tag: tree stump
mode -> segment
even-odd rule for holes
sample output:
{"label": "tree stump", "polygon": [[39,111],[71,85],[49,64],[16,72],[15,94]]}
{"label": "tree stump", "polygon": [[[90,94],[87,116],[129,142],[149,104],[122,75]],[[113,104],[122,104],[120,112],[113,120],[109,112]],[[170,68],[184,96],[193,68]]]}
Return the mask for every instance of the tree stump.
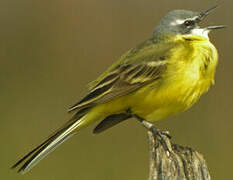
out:
{"label": "tree stump", "polygon": [[185,147],[172,143],[168,137],[164,135],[163,136],[168,146],[169,150],[170,151],[166,151],[160,141],[156,135],[149,131],[148,130],[149,150],[149,160],[150,166],[149,173],[149,180],[211,180],[210,175],[205,161],[203,157],[200,153],[189,147]]}

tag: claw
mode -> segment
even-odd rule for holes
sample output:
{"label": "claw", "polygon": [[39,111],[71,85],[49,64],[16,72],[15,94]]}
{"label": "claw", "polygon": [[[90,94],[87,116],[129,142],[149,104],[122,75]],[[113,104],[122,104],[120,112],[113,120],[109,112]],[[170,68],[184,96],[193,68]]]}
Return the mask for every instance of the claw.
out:
{"label": "claw", "polygon": [[167,136],[170,140],[172,137],[168,131],[161,131],[161,134]]}
{"label": "claw", "polygon": [[158,139],[163,146],[166,151],[168,156],[169,156],[170,152],[171,153],[167,143],[164,137],[162,136],[164,135],[168,137],[170,140],[171,138],[170,134],[166,131],[161,131],[157,129],[153,126],[152,125],[150,129],[149,129],[151,132],[159,137],[159,139]]}
{"label": "claw", "polygon": [[127,113],[131,115],[131,116],[136,118],[143,126],[153,133],[153,135],[157,135],[159,137],[158,139],[166,151],[167,155],[169,156],[171,152],[170,151],[169,147],[163,135],[168,136],[166,137],[170,139],[172,138],[168,131],[161,131],[155,128],[152,123],[148,122],[141,117],[137,115],[132,113],[130,109],[129,109],[125,112]]}

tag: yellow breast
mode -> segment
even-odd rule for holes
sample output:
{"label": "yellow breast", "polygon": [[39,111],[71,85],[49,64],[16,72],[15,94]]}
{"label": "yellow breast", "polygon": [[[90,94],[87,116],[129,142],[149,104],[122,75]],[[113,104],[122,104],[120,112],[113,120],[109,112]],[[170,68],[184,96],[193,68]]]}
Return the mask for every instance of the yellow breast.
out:
{"label": "yellow breast", "polygon": [[160,81],[155,82],[141,89],[136,93],[135,98],[141,97],[140,103],[134,107],[133,111],[139,115],[145,118],[150,121],[160,120],[166,117],[171,114],[173,114],[184,111],[193,105],[199,98],[204,92],[208,91],[210,85],[214,82],[214,78],[217,61],[218,57],[216,48],[212,45],[208,39],[201,37],[189,37],[188,39],[184,37],[177,37],[178,42],[176,47],[172,50],[171,55],[167,69]]}

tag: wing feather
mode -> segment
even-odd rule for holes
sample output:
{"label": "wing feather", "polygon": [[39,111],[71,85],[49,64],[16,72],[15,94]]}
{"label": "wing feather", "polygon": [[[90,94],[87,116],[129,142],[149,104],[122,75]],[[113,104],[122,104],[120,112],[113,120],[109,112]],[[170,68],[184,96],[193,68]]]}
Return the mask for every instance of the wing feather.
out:
{"label": "wing feather", "polygon": [[98,103],[103,103],[108,101],[116,97],[122,96],[134,91],[143,86],[152,82],[161,77],[161,73],[166,67],[166,61],[161,62],[157,61],[157,63],[150,62],[146,62],[139,64],[132,65],[124,64],[116,67],[113,71],[108,73],[97,85],[93,87],[89,94],[88,94],[80,101],[74,105],[69,109],[69,113],[70,112],[77,109],[83,109],[81,108],[92,106]]}
{"label": "wing feather", "polygon": [[138,45],[137,47],[130,50],[126,53],[114,64],[109,68],[98,78],[90,84],[89,93],[80,101],[72,106],[68,111],[70,112],[74,110],[80,110],[87,107],[91,107],[99,103],[103,103],[108,101],[114,98],[125,95],[134,91],[162,77],[162,72],[166,69],[168,60],[170,55],[171,49],[175,46],[174,43],[169,43],[165,42],[165,44],[161,43],[157,43],[155,39],[152,38]]}

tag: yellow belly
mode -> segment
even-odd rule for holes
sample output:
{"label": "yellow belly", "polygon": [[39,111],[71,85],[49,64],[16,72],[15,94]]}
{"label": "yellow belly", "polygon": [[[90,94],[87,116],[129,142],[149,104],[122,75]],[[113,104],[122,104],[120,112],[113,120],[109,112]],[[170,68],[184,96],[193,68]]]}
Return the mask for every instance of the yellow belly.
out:
{"label": "yellow belly", "polygon": [[200,97],[204,93],[208,90],[213,81],[218,58],[216,49],[207,39],[201,40],[189,41],[187,43],[176,49],[176,53],[169,60],[170,62],[164,75],[162,78],[151,83],[130,94],[120,97],[114,99],[109,102],[97,106],[99,112],[105,114],[110,114],[119,113],[129,108],[130,108],[133,113],[151,122],[165,118],[170,115],[184,111],[193,105]]}
{"label": "yellow belly", "polygon": [[[211,84],[210,79],[203,82],[191,81],[189,83],[177,79],[177,81],[170,82],[166,82],[158,88],[153,89],[153,84],[138,91],[133,98],[138,99],[136,104],[132,105],[132,111],[142,117],[149,121],[156,121],[165,118],[170,115],[178,113],[184,111],[193,105],[200,97],[204,92],[206,92]],[[148,92],[149,88],[151,92]],[[147,91],[146,93],[142,91]]]}
{"label": "yellow belly", "polygon": [[[172,114],[178,113],[184,111],[192,106],[200,97],[203,93],[207,92],[209,88],[214,81],[215,70],[217,65],[218,57],[217,52],[214,46],[206,39],[199,39],[192,41],[188,41],[187,47],[186,44],[180,48],[176,49],[177,56],[174,55],[171,59],[171,62],[167,70],[166,75],[161,78],[161,80],[157,81],[142,88],[135,93],[132,99],[137,99],[138,104],[132,104],[132,111],[142,117],[149,121],[154,121],[162,119]],[[184,53],[187,48],[191,49],[186,54]]]}

